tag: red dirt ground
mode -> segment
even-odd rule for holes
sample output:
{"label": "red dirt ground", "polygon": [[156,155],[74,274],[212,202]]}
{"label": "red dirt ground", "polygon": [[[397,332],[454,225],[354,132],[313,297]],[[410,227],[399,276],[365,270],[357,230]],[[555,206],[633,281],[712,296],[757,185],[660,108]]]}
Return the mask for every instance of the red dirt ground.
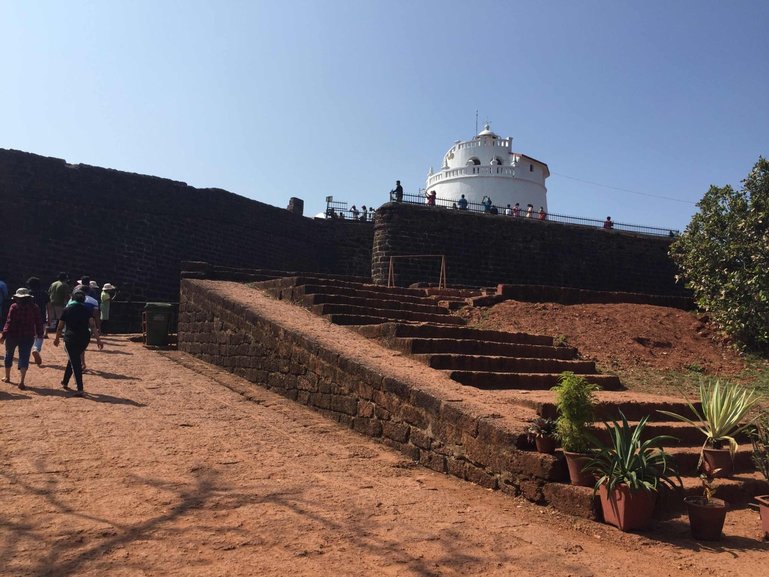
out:
{"label": "red dirt ground", "polygon": [[564,305],[553,303],[529,303],[510,300],[487,309],[480,308],[466,309],[465,316],[483,328],[526,332],[565,338],[569,345],[577,347],[583,357],[595,361],[606,370],[629,370],[635,367],[653,367],[660,370],[682,371],[689,367],[698,367],[709,375],[733,375],[744,369],[744,361],[735,350],[725,345],[718,333],[711,328],[705,317],[676,309],[649,305],[625,304],[602,304]]}
{"label": "red dirt ground", "polygon": [[369,575],[602,576],[627,571],[643,576],[765,576],[769,544],[760,540],[758,514],[749,510],[730,511],[723,541],[709,544],[692,541],[682,518],[662,522],[648,534],[625,534],[605,525],[574,518],[413,465],[396,452],[329,421],[310,410],[181,353],[151,351],[122,337],[109,337],[104,352],[90,352],[85,399],[67,398],[58,386],[64,362],[63,352],[46,343],[43,369],[31,367],[26,392],[4,384],[0,388],[0,574],[11,576],[224,576]]}

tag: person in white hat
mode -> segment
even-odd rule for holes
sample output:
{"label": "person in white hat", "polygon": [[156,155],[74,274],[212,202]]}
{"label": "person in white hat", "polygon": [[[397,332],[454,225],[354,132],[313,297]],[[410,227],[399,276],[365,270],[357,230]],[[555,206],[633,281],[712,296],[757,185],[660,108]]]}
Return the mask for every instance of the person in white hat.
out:
{"label": "person in white hat", "polygon": [[117,288],[110,283],[106,283],[102,288],[100,299],[101,303],[100,315],[101,325],[101,334],[103,335],[107,333],[107,325],[109,324],[111,303],[115,296]]}
{"label": "person in white hat", "polygon": [[20,374],[19,389],[26,389],[25,380],[32,348],[35,338],[42,338],[44,334],[44,328],[42,318],[38,307],[34,302],[29,288],[24,287],[18,289],[13,296],[13,303],[9,309],[7,318],[0,337],[0,343],[5,343],[6,350],[4,362],[5,370],[5,376],[3,380],[6,384],[11,382],[11,369],[16,348],[18,348],[18,367]]}

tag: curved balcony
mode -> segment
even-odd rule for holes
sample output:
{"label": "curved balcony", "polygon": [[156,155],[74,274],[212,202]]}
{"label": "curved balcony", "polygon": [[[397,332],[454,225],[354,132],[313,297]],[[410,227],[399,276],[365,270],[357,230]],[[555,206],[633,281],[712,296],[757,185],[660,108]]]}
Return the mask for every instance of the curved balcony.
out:
{"label": "curved balcony", "polygon": [[512,178],[516,177],[516,170],[514,166],[491,165],[487,166],[477,165],[469,165],[463,167],[445,170],[429,176],[427,184],[428,188],[440,182],[456,178],[478,176],[494,176]]}

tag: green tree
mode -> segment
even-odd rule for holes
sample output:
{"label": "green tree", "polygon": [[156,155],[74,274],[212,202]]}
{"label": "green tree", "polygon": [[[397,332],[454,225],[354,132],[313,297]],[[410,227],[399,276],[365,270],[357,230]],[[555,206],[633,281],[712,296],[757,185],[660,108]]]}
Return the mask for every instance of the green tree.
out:
{"label": "green tree", "polygon": [[699,210],[685,230],[671,245],[670,254],[678,266],[686,286],[692,290],[697,303],[741,347],[769,353],[769,161],[761,156],[737,192],[730,186],[720,187],[712,186],[698,204]]}

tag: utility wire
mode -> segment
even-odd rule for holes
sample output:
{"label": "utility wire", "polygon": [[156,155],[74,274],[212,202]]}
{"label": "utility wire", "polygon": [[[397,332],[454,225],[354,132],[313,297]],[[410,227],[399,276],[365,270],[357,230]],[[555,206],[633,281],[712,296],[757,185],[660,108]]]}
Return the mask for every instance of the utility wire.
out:
{"label": "utility wire", "polygon": [[555,172],[551,172],[552,175],[555,175],[572,180],[604,188],[630,193],[648,197],[657,198],[681,203],[691,205],[696,205],[696,203],[680,199],[632,190],[603,184],[570,176]]}

